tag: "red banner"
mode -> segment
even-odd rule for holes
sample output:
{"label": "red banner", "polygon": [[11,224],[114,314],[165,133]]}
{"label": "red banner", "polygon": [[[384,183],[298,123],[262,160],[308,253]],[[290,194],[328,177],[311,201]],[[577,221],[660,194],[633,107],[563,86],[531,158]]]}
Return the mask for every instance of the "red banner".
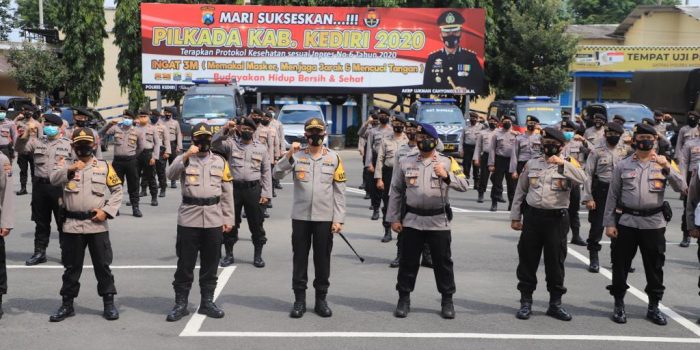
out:
{"label": "red banner", "polygon": [[225,80],[234,79],[248,90],[270,92],[307,92],[311,93],[340,92],[442,93],[472,94],[481,92],[484,78],[483,65],[485,13],[482,9],[368,8],[159,4],[145,2],[141,6],[143,82],[146,89],[173,89],[192,84],[192,80],[207,78]]}

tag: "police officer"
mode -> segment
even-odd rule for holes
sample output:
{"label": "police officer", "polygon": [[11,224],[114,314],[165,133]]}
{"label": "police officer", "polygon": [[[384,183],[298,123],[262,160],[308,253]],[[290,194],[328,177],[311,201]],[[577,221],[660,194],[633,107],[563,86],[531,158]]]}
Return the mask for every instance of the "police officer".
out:
{"label": "police officer", "polygon": [[[39,124],[34,121],[30,121],[29,125],[15,144],[19,153],[30,153],[34,155],[36,167],[32,191],[32,217],[35,222],[34,254],[25,263],[30,266],[46,262],[46,248],[48,247],[51,230],[51,217],[52,213],[57,223],[59,208],[58,200],[61,194],[61,188],[51,184],[49,179],[50,173],[55,165],[58,158],[71,158],[71,148],[70,141],[61,134],[61,127],[64,121],[56,114],[44,114],[43,133],[42,138],[30,137],[30,135],[38,133]],[[57,224],[58,231],[61,232],[61,227]]]}
{"label": "police officer", "polygon": [[[700,225],[699,225],[695,214],[699,203],[700,203],[700,180],[698,177],[700,173],[699,168],[696,167],[692,172],[691,178],[688,191],[687,202],[685,213],[689,236],[695,238],[700,238]],[[697,253],[698,261],[700,261],[700,246],[699,244]],[[700,278],[697,286],[700,287]],[[700,323],[700,318],[697,322]]]}
{"label": "police officer", "polygon": [[488,168],[492,174],[492,183],[491,198],[492,202],[491,211],[497,211],[497,202],[506,202],[503,198],[503,182],[504,176],[506,181],[509,206],[509,211],[512,204],[516,183],[510,171],[510,165],[514,147],[516,147],[516,139],[519,133],[511,129],[513,118],[508,116],[503,115],[501,120],[502,128],[498,129],[491,137],[488,164]]}
{"label": "police officer", "polygon": [[480,122],[478,114],[474,112],[469,112],[469,122],[462,131],[462,141],[460,145],[459,153],[462,158],[462,166],[467,177],[472,173],[472,178],[474,182],[474,189],[477,189],[477,185],[480,177],[480,170],[478,166],[474,166],[472,172],[472,160],[475,154],[479,134],[489,128],[484,124]]}
{"label": "police officer", "polygon": [[[285,137],[283,124],[278,120],[279,114],[279,110],[274,106],[268,106],[266,109],[266,114],[269,114],[271,118],[270,126],[277,132],[278,140],[279,140],[278,145],[277,159],[286,152],[284,140]],[[279,180],[273,179],[272,181],[274,189],[283,189]]]}
{"label": "police officer", "polygon": [[379,149],[383,139],[392,136],[394,132],[390,124],[391,119],[390,117],[391,113],[388,109],[380,108],[377,114],[379,122],[379,126],[368,130],[367,135],[367,140],[365,152],[365,161],[364,165],[371,177],[368,186],[371,199],[371,206],[373,209],[371,220],[378,220],[382,193],[377,187],[375,178],[377,172],[381,173],[381,169],[376,168]]}
{"label": "police officer", "polygon": [[[660,135],[664,135],[669,130],[674,130],[678,128],[678,125],[675,119],[669,114],[658,110],[653,111],[654,117],[654,127]],[[666,124],[671,122],[671,125]]]}
{"label": "police officer", "polygon": [[292,286],[296,300],[290,313],[291,318],[301,318],[306,311],[307,270],[309,250],[313,245],[313,257],[315,273],[314,287],[316,291],[315,312],[322,317],[329,317],[333,314],[327,304],[326,297],[329,288],[330,262],[333,239],[333,233],[341,233],[345,215],[345,187],[346,177],[342,161],[337,153],[322,146],[326,131],[324,121],[318,118],[311,118],[304,124],[305,134],[309,146],[305,149],[301,149],[300,144],[296,142],[274,168],[274,177],[281,180],[290,172],[294,172],[294,205],[292,211],[292,232],[293,266]]}
{"label": "police officer", "polygon": [[[585,164],[586,158],[590,152],[589,145],[585,138],[576,132],[580,130],[577,125],[569,120],[561,122],[560,129],[564,135],[567,142],[564,147],[561,154],[566,159],[573,159],[578,165]],[[570,204],[568,210],[570,228],[572,234],[570,243],[579,246],[586,246],[586,242],[583,241],[580,236],[580,220],[578,212],[580,210],[581,198],[581,185],[574,185],[570,192]]]}
{"label": "police officer", "polygon": [[[33,154],[30,152],[18,152],[18,156],[17,163],[20,169],[20,183],[21,187],[17,194],[18,195],[23,195],[27,194],[27,183],[29,172],[33,180],[34,176],[35,168]],[[17,135],[23,135],[25,130],[29,127],[29,123],[33,120],[32,116],[35,111],[31,106],[23,106],[21,112],[16,116],[14,121],[17,128]],[[35,138],[39,136],[38,128],[28,137]]]}
{"label": "police officer", "polygon": [[488,163],[489,155],[490,153],[492,136],[497,132],[498,120],[497,116],[490,116],[487,121],[488,129],[485,129],[480,132],[477,137],[477,141],[473,159],[474,166],[480,168],[480,177],[477,185],[478,196],[477,203],[483,203],[484,199],[483,199],[487,186],[488,181],[490,176],[493,185],[493,174],[489,172]]}
{"label": "police officer", "polygon": [[234,212],[232,178],[227,161],[222,157],[210,151],[212,134],[209,126],[203,122],[192,127],[192,144],[187,152],[177,157],[165,172],[170,180],[179,179],[183,198],[178,213],[176,250],[178,257],[177,269],[174,276],[175,305],[166,318],[169,322],[177,321],[190,313],[187,309],[189,292],[194,278],[193,272],[199,255],[201,264],[199,278],[201,301],[198,313],[214,318],[224,318],[224,312],[213,303],[214,292],[217,284],[217,272],[220,256],[223,233],[230,232],[234,223]]}
{"label": "police officer", "polygon": [[[260,130],[256,130],[259,138],[263,139],[267,138],[271,139],[270,143],[272,147],[268,148],[269,155],[268,159],[270,162],[271,167],[274,167],[276,160],[282,156],[282,152],[280,146],[282,142],[282,136],[278,134],[278,128],[271,123],[274,119],[274,114],[268,110],[262,116],[260,123]],[[272,190],[273,197],[276,197],[275,186]],[[264,137],[261,135],[267,135]]]}
{"label": "police officer", "polygon": [[526,165],[518,181],[515,197],[510,216],[512,229],[522,231],[518,245],[519,264],[517,268],[518,288],[521,294],[521,306],[515,317],[519,319],[530,319],[533,299],[532,295],[537,285],[536,271],[543,251],[547,286],[550,296],[549,307],[546,314],[562,321],[569,321],[573,318],[561,305],[561,299],[567,290],[564,286],[564,263],[566,256],[566,239],[569,226],[568,211],[571,188],[585,182],[586,175],[576,161],[566,161],[560,154],[566,142],[564,134],[555,128],[548,127],[543,130],[543,156],[531,159]]}
{"label": "police officer", "polygon": [[[626,121],[626,119],[621,115],[617,114],[613,116],[613,122],[620,125],[623,129],[624,133],[622,134],[620,146],[627,148],[630,152],[632,147],[628,146],[632,144],[632,134],[630,130],[624,129]],[[607,143],[606,139],[599,140],[599,144],[594,146],[605,146]]]}
{"label": "police officer", "polygon": [[650,125],[657,131],[658,139],[655,145],[655,152],[660,155],[670,156],[670,144],[669,140],[665,136],[665,125],[662,125],[664,129],[659,128],[656,120],[651,118],[642,118],[642,124]]}
{"label": "police officer", "polygon": [[627,281],[628,269],[639,246],[643,259],[643,263],[647,280],[645,291],[650,298],[646,317],[657,325],[664,325],[668,322],[657,306],[664,294],[663,277],[663,266],[665,259],[666,241],[664,236],[667,222],[670,218],[670,206],[664,200],[664,194],[668,182],[676,192],[684,192],[688,189],[677,169],[673,169],[665,157],[654,153],[654,144],[659,139],[657,131],[653,126],[640,123],[635,126],[634,133],[635,154],[621,161],[614,168],[605,208],[604,223],[606,234],[614,243],[611,247],[613,278],[612,285],[607,288],[616,300],[612,318],[616,323],[626,323],[626,316],[624,306],[624,296],[628,288]]}
{"label": "police officer", "polygon": [[114,296],[117,292],[114,283],[114,278],[109,266],[113,257],[109,236],[107,220],[114,218],[121,204],[123,192],[121,182],[115,171],[109,163],[94,157],[95,137],[92,130],[88,128],[76,128],[72,135],[72,147],[78,159],[73,160],[61,158],[51,172],[51,184],[60,188],[62,192],[62,205],[65,211],[62,232],[60,233],[61,259],[64,267],[63,284],[60,293],[63,299],[62,304],[50,318],[50,322],[59,322],[74,315],[73,301],[78,295],[80,287],[79,280],[82,272],[86,246],[89,249],[97,282],[98,294],[103,298],[104,306],[103,317],[108,320],[117,320],[120,314],[114,304]]}
{"label": "police officer", "polygon": [[14,158],[14,144],[17,139],[17,131],[14,122],[7,118],[7,111],[4,107],[0,106],[0,151],[4,154],[9,158],[11,163]]}
{"label": "police officer", "polygon": [[387,220],[392,223],[392,229],[402,234],[401,253],[396,288],[400,295],[394,315],[399,318],[405,318],[410,311],[410,294],[414,289],[419,266],[419,261],[424,244],[428,243],[432,257],[437,289],[442,294],[441,309],[441,316],[446,319],[453,319],[455,315],[452,296],[456,291],[451,254],[451,234],[449,222],[452,214],[449,204],[449,188],[464,193],[468,188],[468,181],[457,161],[436,152],[439,136],[434,127],[428,124],[420,124],[416,140],[420,153],[407,156],[398,163],[393,174]]}
{"label": "police officer", "polygon": [[[74,126],[65,129],[65,133],[66,137],[72,136],[75,129],[80,128],[88,128],[88,123],[90,118],[94,118],[93,114],[89,111],[85,109],[77,107],[72,108],[73,113]],[[90,128],[95,136],[95,150],[94,154],[97,159],[103,159],[103,157],[100,145],[100,139],[96,130]]]}
{"label": "police officer", "polygon": [[112,164],[122,183],[126,180],[128,188],[129,197],[129,201],[132,207],[132,212],[134,217],[141,217],[143,216],[139,208],[139,174],[137,166],[137,157],[145,147],[146,142],[143,134],[133,126],[134,113],[126,109],[123,113],[123,118],[112,120],[99,131],[100,137],[106,137],[109,135],[114,135],[114,159]]}
{"label": "police officer", "polygon": [[529,114],[526,118],[526,132],[516,136],[515,147],[512,148],[512,154],[510,157],[509,173],[511,173],[514,179],[517,179],[527,161],[541,153],[541,135],[536,131],[536,127],[540,122],[538,118]]}
{"label": "police officer", "polygon": [[382,139],[377,155],[376,169],[374,173],[374,178],[376,182],[376,188],[382,192],[382,200],[384,204],[382,208],[384,232],[384,237],[380,240],[385,243],[392,240],[391,223],[386,220],[386,216],[389,198],[389,194],[391,187],[392,175],[396,161],[397,150],[403,145],[408,143],[408,139],[404,132],[406,120],[400,116],[395,116],[391,122],[393,131],[393,136]]}
{"label": "police officer", "polygon": [[158,135],[156,126],[150,123],[150,112],[143,109],[139,111],[137,130],[143,134],[144,142],[144,149],[138,154],[138,172],[141,177],[141,184],[142,182],[140,197],[146,196],[146,184],[150,190],[151,198],[151,206],[157,206],[158,202],[157,198],[158,192],[155,176],[155,165],[160,157],[160,151],[162,143]]}
{"label": "police officer", "polygon": [[423,86],[427,88],[453,90],[457,92],[468,92],[481,89],[484,78],[484,74],[476,55],[473,51],[460,47],[462,29],[465,19],[461,14],[455,11],[449,10],[439,16],[437,22],[440,29],[442,41],[445,47],[437,51],[432,52],[427,59],[423,82]]}
{"label": "police officer", "polygon": [[9,160],[4,154],[0,154],[0,319],[3,315],[2,304],[2,296],[7,293],[7,279],[6,264],[5,239],[10,233],[14,226],[14,219],[15,193],[7,186],[12,186],[12,165]]}
{"label": "police officer", "polygon": [[[379,121],[375,110],[374,109],[369,112],[369,117],[358,130],[358,150],[362,158],[362,165],[367,161],[366,157],[371,156],[371,154],[368,155],[366,151],[367,147],[367,139],[371,130],[379,126]],[[369,183],[373,183],[373,174],[369,172],[368,167],[363,166],[363,182],[360,189],[365,189],[365,200],[371,199]],[[374,210],[374,206],[370,205],[370,210]]]}
{"label": "police officer", "polygon": [[687,122],[688,124],[680,128],[677,139],[675,148],[676,152],[683,150],[683,145],[691,139],[696,138],[700,136],[700,131],[698,128],[698,122],[700,119],[700,113],[694,111],[690,111],[687,115]]}
{"label": "police officer", "polygon": [[243,118],[240,124],[240,137],[226,137],[233,132],[233,128],[237,126],[236,122],[231,122],[226,125],[214,136],[212,141],[213,149],[224,156],[229,162],[233,178],[235,217],[235,225],[232,231],[224,234],[224,241],[225,255],[221,262],[222,268],[234,264],[233,247],[238,240],[238,236],[241,223],[241,212],[245,207],[246,216],[254,247],[254,256],[253,265],[261,269],[266,264],[262,258],[262,250],[267,240],[263,224],[262,208],[271,197],[272,188],[269,152],[265,145],[254,139],[254,135],[257,125],[251,118]]}
{"label": "police officer", "polygon": [[590,152],[585,167],[587,178],[584,184],[584,191],[582,200],[589,212],[588,219],[590,226],[587,242],[587,248],[589,252],[590,261],[588,270],[593,273],[598,273],[600,268],[599,255],[601,248],[600,242],[604,231],[603,222],[603,217],[610,184],[612,180],[614,167],[623,159],[628,156],[628,150],[620,139],[625,131],[619,123],[611,122],[606,125],[605,136],[605,145],[599,145]]}
{"label": "police officer", "polygon": [[604,126],[606,125],[607,121],[606,117],[603,114],[597,113],[593,115],[593,125],[586,129],[583,136],[591,145],[595,145],[602,144],[604,137],[605,130]]}
{"label": "police officer", "polygon": [[[693,137],[686,140],[682,149],[676,150],[677,157],[679,160],[679,166],[681,175],[689,184],[693,171],[697,170],[700,163],[700,138],[696,137]],[[682,241],[680,243],[680,247],[689,247],[690,243],[690,239],[687,227],[687,222],[684,215],[681,227],[683,235]],[[684,201],[684,207],[687,205],[686,201]],[[686,135],[691,132],[686,131]]]}
{"label": "police officer", "polygon": [[[154,126],[158,137],[161,141],[160,150],[160,156],[155,165],[155,171],[159,189],[158,197],[162,198],[166,196],[167,180],[165,170],[166,169],[168,160],[172,154],[172,143],[170,139],[170,131],[168,126],[163,121],[163,119],[157,110],[152,110],[150,117],[151,124]],[[142,181],[141,185],[142,189],[146,184]]]}
{"label": "police officer", "polygon": [[[170,148],[172,153],[168,158],[168,164],[172,164],[175,158],[182,150],[182,141],[183,137],[177,117],[178,113],[177,108],[173,106],[164,108],[163,117],[161,121],[161,124],[165,125],[169,132]],[[171,188],[176,188],[176,181],[171,181]]]}

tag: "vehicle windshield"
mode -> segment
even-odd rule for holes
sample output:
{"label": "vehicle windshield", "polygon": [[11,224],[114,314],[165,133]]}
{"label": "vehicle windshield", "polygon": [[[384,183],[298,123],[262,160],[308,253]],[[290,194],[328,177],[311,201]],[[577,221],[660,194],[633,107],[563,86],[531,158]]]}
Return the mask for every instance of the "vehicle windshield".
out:
{"label": "vehicle windshield", "polygon": [[649,109],[643,106],[629,105],[631,106],[625,106],[609,107],[607,111],[608,119],[611,120],[614,115],[618,114],[622,116],[626,119],[626,125],[633,125],[641,122],[645,118],[653,118],[653,112]]}
{"label": "vehicle windshield", "polygon": [[559,104],[534,104],[518,105],[517,107],[518,125],[525,125],[526,123],[525,119],[529,115],[536,116],[539,120],[541,125],[554,125],[561,122],[561,109]]}
{"label": "vehicle windshield", "polygon": [[433,107],[426,107],[421,109],[418,115],[418,122],[437,125],[452,124],[464,124],[464,118],[460,109],[455,106],[437,106]]}
{"label": "vehicle windshield", "polygon": [[184,97],[183,108],[183,119],[200,118],[205,118],[209,119],[216,118],[233,118],[235,115],[235,106],[233,96],[225,95],[189,95]]}
{"label": "vehicle windshield", "polygon": [[309,119],[313,117],[324,119],[321,112],[317,110],[303,110],[283,109],[280,114],[279,121],[283,124],[303,124]]}

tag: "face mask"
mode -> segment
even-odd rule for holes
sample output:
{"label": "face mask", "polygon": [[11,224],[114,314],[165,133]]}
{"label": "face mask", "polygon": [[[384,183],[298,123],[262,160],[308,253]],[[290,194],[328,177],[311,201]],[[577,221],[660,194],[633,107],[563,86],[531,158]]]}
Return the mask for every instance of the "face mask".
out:
{"label": "face mask", "polygon": [[459,45],[460,37],[458,36],[448,35],[450,36],[443,36],[443,41],[446,47],[449,48],[455,48]]}
{"label": "face mask", "polygon": [[168,114],[164,115],[164,118],[167,120],[171,119],[172,115],[166,115]]}
{"label": "face mask", "polygon": [[265,126],[268,126],[269,125],[271,121],[269,120],[261,120],[261,124]]}
{"label": "face mask", "polygon": [[79,144],[74,146],[74,150],[77,156],[80,157],[88,157],[93,155],[94,150],[91,144]]}
{"label": "face mask", "polygon": [[559,154],[561,148],[559,145],[555,144],[544,144],[543,147],[543,151],[545,155],[545,156],[550,157]]}
{"label": "face mask", "polygon": [[477,120],[473,119],[470,119],[470,124],[473,125],[471,126],[476,125]]}
{"label": "face mask", "polygon": [[419,150],[423,151],[424,152],[429,152],[433,150],[437,145],[435,140],[434,139],[426,138],[419,142],[418,145]]}
{"label": "face mask", "polygon": [[128,118],[122,120],[121,125],[127,127],[129,127],[133,125],[133,120]]}
{"label": "face mask", "polygon": [[619,120],[614,120],[615,123],[619,125],[623,125],[624,127],[624,122],[618,119]]}
{"label": "face mask", "polygon": [[194,140],[193,143],[198,147],[200,152],[208,152],[210,149],[211,144],[211,140],[209,139],[201,139],[197,140]]}
{"label": "face mask", "polygon": [[657,125],[661,124],[662,120],[663,119],[655,119],[655,121],[656,125]]}
{"label": "face mask", "polygon": [[87,122],[86,120],[75,120],[75,124],[79,127],[85,127],[85,126]]}
{"label": "face mask", "polygon": [[276,114],[275,112],[270,111],[268,112],[271,116],[272,117],[274,118]]}
{"label": "face mask", "polygon": [[489,128],[492,130],[496,129],[497,125],[497,123],[489,123]]}
{"label": "face mask", "polygon": [[259,118],[253,118],[253,119],[256,124],[260,124],[261,123],[261,119]]}
{"label": "face mask", "polygon": [[387,117],[382,117],[380,118],[379,119],[380,123],[383,124],[383,125],[388,123],[389,122],[389,118]]}
{"label": "face mask", "polygon": [[507,123],[503,123],[502,125],[505,130],[506,130],[510,129],[511,125],[511,123],[509,122]]}
{"label": "face mask", "polygon": [[602,122],[598,121],[597,120],[594,124],[596,128],[600,128],[605,124]]}
{"label": "face mask", "polygon": [[150,116],[150,119],[151,123],[155,124],[155,122],[156,124],[159,118],[159,116]]}
{"label": "face mask", "polygon": [[393,130],[395,133],[399,133],[403,132],[404,128],[404,126],[395,126],[394,125]]}
{"label": "face mask", "polygon": [[609,145],[617,145],[620,139],[620,136],[606,136],[606,140]]}
{"label": "face mask", "polygon": [[58,135],[59,131],[59,130],[58,126],[50,125],[48,125],[43,127],[43,132],[46,136],[51,137]]}
{"label": "face mask", "polygon": [[241,137],[244,141],[248,141],[252,139],[253,135],[253,132],[249,131],[244,131],[240,133]]}
{"label": "face mask", "polygon": [[307,136],[308,141],[310,145],[315,146],[321,146],[323,143],[324,135],[314,134],[312,134]]}
{"label": "face mask", "polygon": [[653,149],[654,147],[655,141],[653,140],[637,140],[636,142],[635,140],[636,149],[643,151],[649,151]]}
{"label": "face mask", "polygon": [[408,139],[411,141],[415,140],[416,134],[412,132],[406,134]]}
{"label": "face mask", "polygon": [[6,116],[6,112],[0,112],[0,120],[5,120]]}
{"label": "face mask", "polygon": [[693,119],[689,119],[688,121],[688,125],[693,128],[697,126],[698,125],[698,121]]}
{"label": "face mask", "polygon": [[535,125],[527,125],[527,130],[529,131],[533,131],[535,129]]}
{"label": "face mask", "polygon": [[572,131],[564,131],[563,133],[566,140],[567,141],[571,141],[569,140],[573,139],[575,133]]}

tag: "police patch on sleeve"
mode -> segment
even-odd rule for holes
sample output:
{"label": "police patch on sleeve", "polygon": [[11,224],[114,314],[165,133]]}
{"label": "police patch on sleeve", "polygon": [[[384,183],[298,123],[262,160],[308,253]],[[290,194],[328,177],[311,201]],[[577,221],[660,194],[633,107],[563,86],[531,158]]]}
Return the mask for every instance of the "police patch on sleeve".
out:
{"label": "police patch on sleeve", "polygon": [[342,161],[338,155],[338,165],[336,168],[334,175],[334,181],[337,182],[346,182],[346,177],[343,164]]}
{"label": "police patch on sleeve", "polygon": [[575,167],[579,169],[581,168],[581,166],[579,162],[573,157],[568,157],[568,159],[567,160]]}
{"label": "police patch on sleeve", "polygon": [[224,161],[224,168],[222,180],[225,182],[230,182],[234,180],[230,171],[229,165],[227,161]]}
{"label": "police patch on sleeve", "polygon": [[107,184],[110,188],[111,187],[123,184],[122,183],[122,182],[116,173],[111,164],[107,163]]}
{"label": "police patch on sleeve", "polygon": [[452,172],[456,177],[465,178],[465,175],[462,168],[458,163],[453,157],[450,157],[451,164],[450,165],[450,172]]}

